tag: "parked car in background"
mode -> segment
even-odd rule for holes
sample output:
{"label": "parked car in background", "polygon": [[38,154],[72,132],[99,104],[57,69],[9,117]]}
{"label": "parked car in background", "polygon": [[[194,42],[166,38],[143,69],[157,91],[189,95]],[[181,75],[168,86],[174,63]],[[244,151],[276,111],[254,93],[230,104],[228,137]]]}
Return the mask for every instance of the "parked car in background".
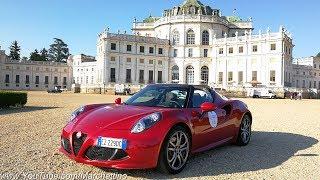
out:
{"label": "parked car in background", "polygon": [[273,99],[277,98],[276,94],[270,89],[266,88],[254,88],[254,90],[253,88],[249,94],[250,97],[257,98],[266,98]]}
{"label": "parked car in background", "polygon": [[118,84],[116,84],[115,87],[115,95],[131,95],[131,89],[130,85]]}
{"label": "parked car in background", "polygon": [[62,91],[61,86],[56,86],[52,89],[47,90],[48,93],[62,93]]}

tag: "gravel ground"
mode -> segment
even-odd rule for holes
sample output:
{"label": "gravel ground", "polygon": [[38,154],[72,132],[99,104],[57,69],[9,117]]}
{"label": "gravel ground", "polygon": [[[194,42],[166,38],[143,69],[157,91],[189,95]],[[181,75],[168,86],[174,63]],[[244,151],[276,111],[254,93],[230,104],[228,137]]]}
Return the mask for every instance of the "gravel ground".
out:
{"label": "gravel ground", "polygon": [[[72,111],[82,104],[112,102],[116,96],[73,94],[49,94],[42,92],[29,92],[28,105],[22,109],[0,110],[0,175],[11,173],[36,173],[48,172],[57,174],[68,173],[85,173],[111,175],[115,173],[125,175],[120,177],[131,179],[140,178],[161,178],[227,179],[320,179],[320,146],[318,142],[320,138],[320,127],[319,123],[320,101],[314,100],[304,100],[300,101],[282,100],[242,99],[247,103],[253,114],[254,119],[252,141],[247,147],[240,147],[229,145],[198,154],[192,157],[184,171],[180,174],[172,176],[163,175],[154,170],[119,171],[110,169],[102,169],[73,162],[58,152],[60,141],[60,133]],[[26,177],[22,174],[20,178]]]}

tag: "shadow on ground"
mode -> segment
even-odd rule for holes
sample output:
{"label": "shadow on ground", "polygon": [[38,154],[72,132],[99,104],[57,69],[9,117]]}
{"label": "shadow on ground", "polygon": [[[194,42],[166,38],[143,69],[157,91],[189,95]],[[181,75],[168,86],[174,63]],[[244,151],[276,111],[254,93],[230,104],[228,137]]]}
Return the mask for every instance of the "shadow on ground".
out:
{"label": "shadow on ground", "polygon": [[242,172],[254,171],[271,168],[279,166],[290,158],[312,158],[319,155],[317,154],[299,154],[295,155],[298,151],[306,149],[318,143],[318,140],[314,138],[296,134],[277,132],[261,132],[253,132],[252,136],[252,140],[248,146],[243,147],[239,147],[231,145],[228,145],[221,147],[202,153],[198,153],[190,158],[186,167],[180,174],[171,176],[162,174],[154,170],[122,170],[102,169],[107,172],[114,172],[122,174],[127,174],[128,176],[148,178],[158,178],[162,179],[175,178],[201,177]]}
{"label": "shadow on ground", "polygon": [[23,106],[25,107],[17,108],[12,108],[4,109],[0,109],[0,115],[5,115],[19,113],[27,112],[38,111],[42,110],[55,109],[60,108],[58,107],[46,107],[30,106]]}

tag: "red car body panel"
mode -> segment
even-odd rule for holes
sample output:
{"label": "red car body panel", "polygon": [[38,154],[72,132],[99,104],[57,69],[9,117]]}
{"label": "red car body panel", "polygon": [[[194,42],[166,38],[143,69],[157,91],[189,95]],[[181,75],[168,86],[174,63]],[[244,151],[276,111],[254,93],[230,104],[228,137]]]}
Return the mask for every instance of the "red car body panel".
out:
{"label": "red car body panel", "polygon": [[[122,169],[140,169],[153,168],[157,166],[158,159],[162,144],[171,128],[178,124],[185,126],[190,132],[192,139],[192,143],[191,153],[195,153],[207,150],[228,142],[235,142],[237,137],[242,117],[247,113],[251,115],[245,104],[240,101],[234,100],[225,100],[217,95],[214,102],[217,107],[215,111],[218,117],[218,127],[212,128],[209,122],[207,113],[201,118],[198,117],[202,113],[200,108],[184,108],[180,109],[149,107],[142,107],[126,105],[107,104],[95,105],[90,105],[86,107],[86,111],[78,116],[73,122],[68,123],[62,132],[61,136],[71,142],[71,151],[69,154],[62,146],[59,150],[69,157],[78,162],[95,166]],[[128,154],[125,158],[118,160],[101,161],[97,160],[90,160],[85,154],[87,149],[97,143],[97,138],[101,136],[103,137],[127,139],[127,149],[124,151]],[[136,122],[143,117],[154,112],[161,112],[163,118],[154,126],[138,134],[131,133],[131,130]],[[87,135],[77,155],[75,155],[73,148],[73,134],[77,132],[81,132]]]}

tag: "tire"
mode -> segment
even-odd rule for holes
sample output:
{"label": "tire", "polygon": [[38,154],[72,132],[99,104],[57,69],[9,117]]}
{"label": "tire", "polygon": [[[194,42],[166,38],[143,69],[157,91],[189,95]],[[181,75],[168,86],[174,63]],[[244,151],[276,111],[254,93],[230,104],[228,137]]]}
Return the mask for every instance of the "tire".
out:
{"label": "tire", "polygon": [[[181,172],[185,167],[188,160],[190,154],[191,144],[191,139],[190,135],[186,130],[186,129],[180,126],[178,126],[172,129],[168,134],[165,139],[160,152],[158,162],[158,170],[159,170],[164,173],[169,174],[177,174]],[[177,136],[178,138],[180,135],[180,142],[178,142]]]}
{"label": "tire", "polygon": [[252,120],[250,116],[249,115],[245,115],[243,118],[239,128],[239,131],[236,143],[239,146],[244,146],[248,145],[251,139],[251,130]]}

